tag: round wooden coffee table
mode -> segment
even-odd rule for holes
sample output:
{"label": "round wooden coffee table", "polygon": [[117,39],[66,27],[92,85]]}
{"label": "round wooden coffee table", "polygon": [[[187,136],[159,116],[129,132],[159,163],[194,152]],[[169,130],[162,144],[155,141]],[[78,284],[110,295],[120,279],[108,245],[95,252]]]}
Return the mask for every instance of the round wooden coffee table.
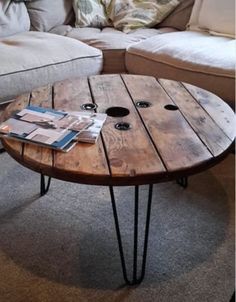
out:
{"label": "round wooden coffee table", "polygon": [[[182,185],[186,185],[187,176],[200,172],[213,166],[226,156],[235,138],[235,118],[232,109],[218,97],[206,91],[188,84],[145,76],[131,75],[100,75],[59,82],[54,85],[41,88],[20,97],[5,110],[1,118],[3,120],[7,118],[15,111],[23,108],[29,104],[67,110],[81,110],[81,105],[89,103],[97,103],[97,112],[104,112],[108,111],[109,115],[97,143],[93,144],[78,143],[70,152],[66,153],[59,152],[29,144],[25,144],[7,139],[2,140],[4,147],[9,154],[21,164],[41,174],[41,195],[45,194],[49,188],[51,177],[72,182],[94,185],[102,185],[109,186],[113,210],[124,279],[126,283],[131,285],[140,283],[144,279],[147,250],[153,184],[178,179]],[[135,186],[133,267],[132,278],[128,277],[124,255],[115,200],[113,186]],[[141,273],[138,277],[137,267],[138,249],[138,217],[139,185],[149,184],[149,189],[146,222],[145,234],[141,267]],[[45,175],[50,176],[46,186],[45,182]]]}

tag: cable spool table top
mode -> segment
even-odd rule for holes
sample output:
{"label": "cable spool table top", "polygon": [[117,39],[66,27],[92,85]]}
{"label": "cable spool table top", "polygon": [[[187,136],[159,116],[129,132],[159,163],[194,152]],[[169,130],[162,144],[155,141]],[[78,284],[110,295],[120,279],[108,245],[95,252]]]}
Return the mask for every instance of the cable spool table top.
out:
{"label": "cable spool table top", "polygon": [[[1,121],[7,119],[14,111],[22,109],[29,104],[33,105],[66,110],[74,110],[91,109],[92,102],[97,105],[96,112],[107,112],[108,116],[97,143],[93,144],[79,143],[69,152],[65,153],[33,145],[6,139],[2,140],[6,151],[15,159],[23,165],[42,174],[68,181],[87,184],[102,185],[138,185],[162,182],[198,173],[214,165],[226,156],[235,138],[235,116],[231,108],[217,96],[207,91],[185,83],[145,76],[124,74],[126,75],[101,75],[79,78],[60,82],[40,88],[19,97],[5,109],[1,117]],[[89,104],[86,109],[85,104]]]}

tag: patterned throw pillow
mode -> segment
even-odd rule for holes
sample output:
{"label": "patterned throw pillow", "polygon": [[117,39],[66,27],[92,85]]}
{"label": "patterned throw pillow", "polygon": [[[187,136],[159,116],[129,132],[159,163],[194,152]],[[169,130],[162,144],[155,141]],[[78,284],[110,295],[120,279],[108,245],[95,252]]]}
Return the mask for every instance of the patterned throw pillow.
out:
{"label": "patterned throw pillow", "polygon": [[73,6],[76,18],[75,26],[78,27],[91,27],[102,28],[110,25],[108,19],[106,15],[105,8],[101,0],[73,0]]}
{"label": "patterned throw pillow", "polygon": [[146,27],[150,27],[154,26],[159,23],[176,8],[180,4],[179,0],[102,0],[106,8],[107,14],[112,22],[115,28],[121,30],[126,33],[134,29]]}

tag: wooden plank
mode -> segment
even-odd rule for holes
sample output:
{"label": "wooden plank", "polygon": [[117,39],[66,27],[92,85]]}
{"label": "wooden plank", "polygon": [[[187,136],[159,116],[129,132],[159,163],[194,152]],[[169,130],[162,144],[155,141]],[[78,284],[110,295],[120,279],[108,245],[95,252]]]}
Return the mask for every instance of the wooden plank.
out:
{"label": "wooden plank", "polygon": [[[101,138],[100,136],[95,144],[79,143],[71,150],[67,153],[55,152],[54,157],[54,168],[62,171],[66,171],[65,175],[73,181],[83,182],[86,183],[91,182],[95,184],[107,179],[110,175],[102,142]],[[85,103],[92,103],[92,100],[87,79],[88,78],[79,78],[74,80],[57,83],[54,87],[54,103],[55,109],[75,110],[81,111],[80,106]]]}
{"label": "wooden plank", "polygon": [[206,162],[212,158],[211,154],[207,149],[179,111],[174,109],[174,111],[165,109],[165,106],[169,104],[174,105],[172,101],[155,78],[149,77],[130,75],[121,75],[134,101],[145,100],[151,102],[152,106],[148,108],[142,108],[138,110],[162,158],[169,172],[174,172],[179,170],[190,169]]}
{"label": "wooden plank", "polygon": [[46,85],[46,86],[33,90],[30,97],[30,104],[36,106],[40,106],[48,108],[52,108],[53,104],[52,103],[52,86],[50,85]]}
{"label": "wooden plank", "polygon": [[205,90],[186,83],[183,83],[184,86],[192,95],[213,119],[219,126],[229,138],[232,142],[235,138],[236,124],[235,118],[235,115],[232,109],[220,98],[212,93]]}
{"label": "wooden plank", "polygon": [[[53,162],[53,152],[51,149],[27,143],[24,147],[23,154],[23,159],[25,163],[29,165],[37,171],[39,172],[51,169]],[[33,90],[30,97],[30,105],[37,106],[39,106],[51,108],[52,106],[52,85],[48,85],[43,87]]]}
{"label": "wooden plank", "polygon": [[83,77],[75,79],[63,81],[56,83],[54,87],[54,99],[57,103],[57,107],[60,109],[79,111],[83,110],[79,107],[85,103],[92,103],[91,93],[90,92],[87,78]]}
{"label": "wooden plank", "polygon": [[218,125],[200,105],[185,88],[180,82],[173,81],[161,79],[159,81],[172,100],[178,107],[181,112],[197,134],[208,148],[214,156],[218,156],[231,145],[231,141],[221,129]]}
{"label": "wooden plank", "polygon": [[[106,147],[111,172],[114,179],[122,178],[128,186],[133,181],[132,178],[138,178],[144,182],[153,174],[159,174],[163,175],[166,171],[140,119],[121,78],[119,75],[101,75],[99,76],[90,76],[89,81],[91,86],[91,90],[98,107],[98,112],[105,112],[109,107],[118,106],[125,107],[130,111],[129,115],[122,117],[108,117],[105,125],[102,130],[103,137]],[[126,122],[130,123],[132,128],[127,131],[119,131],[114,127],[117,122]]]}
{"label": "wooden plank", "polygon": [[10,103],[7,106],[1,113],[0,118],[0,123],[1,123],[11,117],[14,113],[15,112],[19,111],[23,109],[28,105],[30,97],[30,94],[25,94],[18,97]]}
{"label": "wooden plank", "polygon": [[[0,117],[0,123],[1,123],[9,118],[16,112],[21,110],[25,108],[27,106],[29,102],[30,94],[24,94],[24,95],[17,97],[13,102],[8,105],[2,113]],[[6,150],[15,158],[21,158],[22,153],[23,143],[10,139],[2,139],[3,145]]]}

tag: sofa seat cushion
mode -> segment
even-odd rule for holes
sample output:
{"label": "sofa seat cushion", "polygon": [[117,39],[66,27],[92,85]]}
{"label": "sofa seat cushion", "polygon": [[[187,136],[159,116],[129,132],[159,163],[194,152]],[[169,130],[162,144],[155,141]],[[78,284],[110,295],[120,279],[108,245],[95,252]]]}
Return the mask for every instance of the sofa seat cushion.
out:
{"label": "sofa seat cushion", "polygon": [[50,83],[78,76],[83,76],[101,73],[103,63],[101,51],[76,40],[52,34],[39,32],[26,32],[5,38],[0,39],[0,93],[1,100],[13,97],[22,93],[30,91],[34,88]]}
{"label": "sofa seat cushion", "polygon": [[155,76],[188,82],[209,90],[218,94],[222,97],[228,99],[234,99],[235,56],[235,40],[229,38],[212,36],[207,33],[199,32],[186,31],[182,32],[169,33],[164,35],[160,35],[131,46],[127,49],[126,63],[128,72],[139,73],[147,72]]}
{"label": "sofa seat cushion", "polygon": [[126,72],[125,63],[125,54],[127,47],[133,44],[155,36],[161,33],[170,32],[176,30],[170,28],[154,29],[155,28],[149,29],[148,28],[135,30],[127,34],[123,32],[112,27],[108,27],[101,29],[88,27],[86,28],[74,28],[70,30],[67,34],[67,36],[81,41],[89,45],[97,48],[103,51],[104,61],[104,66],[103,73],[113,73]]}

